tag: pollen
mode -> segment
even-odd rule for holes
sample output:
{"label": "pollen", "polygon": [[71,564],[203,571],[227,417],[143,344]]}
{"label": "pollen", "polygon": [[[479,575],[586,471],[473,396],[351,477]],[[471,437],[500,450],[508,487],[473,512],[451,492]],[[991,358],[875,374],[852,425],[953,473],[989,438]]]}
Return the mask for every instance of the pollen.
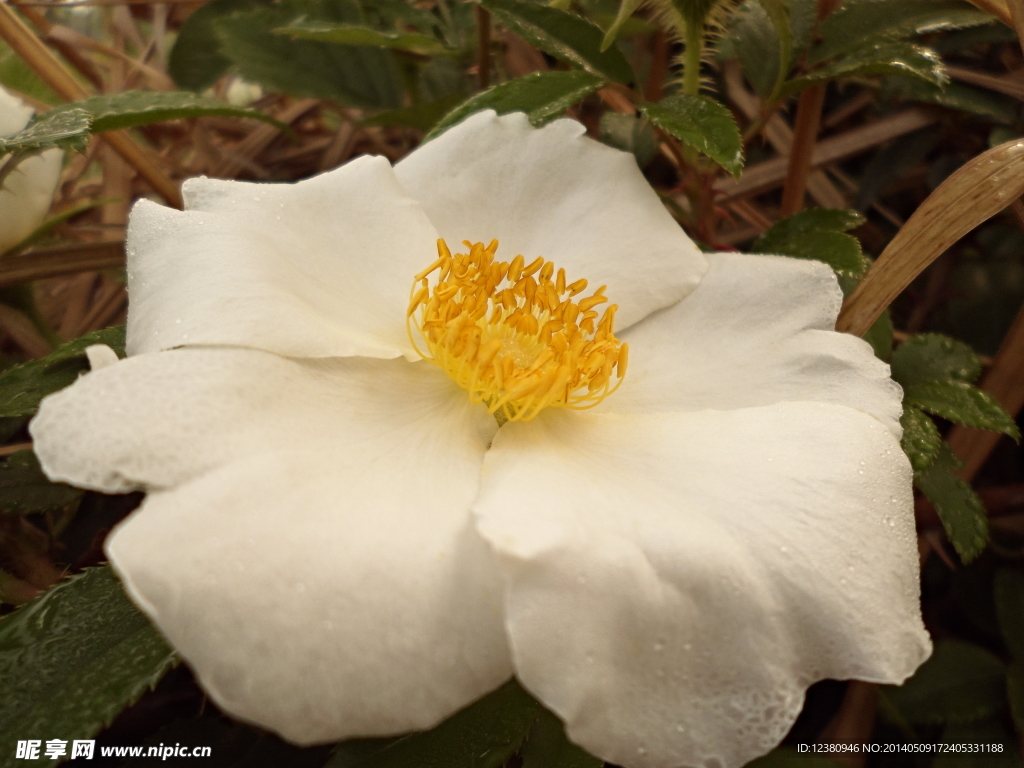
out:
{"label": "pollen", "polygon": [[499,422],[532,419],[546,407],[585,409],[595,406],[618,388],[626,371],[629,347],[614,336],[615,303],[610,305],[603,285],[586,297],[587,279],[569,282],[565,272],[540,256],[528,263],[521,254],[507,262],[496,260],[498,240],[488,244],[463,242],[468,252],[452,255],[443,238],[437,242],[438,259],[414,277],[407,314],[410,341],[423,358],[443,369],[475,402],[483,403]]}

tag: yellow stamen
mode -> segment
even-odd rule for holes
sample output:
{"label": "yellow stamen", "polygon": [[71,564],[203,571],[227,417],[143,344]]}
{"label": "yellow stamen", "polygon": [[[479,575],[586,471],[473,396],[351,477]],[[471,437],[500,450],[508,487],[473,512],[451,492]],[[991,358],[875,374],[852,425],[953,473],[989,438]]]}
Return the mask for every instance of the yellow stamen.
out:
{"label": "yellow stamen", "polygon": [[[533,419],[544,407],[592,408],[618,388],[627,368],[628,348],[615,337],[613,328],[616,305],[609,305],[598,323],[596,306],[608,302],[604,286],[577,302],[572,299],[588,287],[585,278],[567,284],[565,271],[539,256],[527,266],[521,254],[509,262],[496,262],[497,240],[488,244],[464,242],[467,252],[452,255],[443,239],[438,241],[438,260],[414,277],[406,321],[410,339],[421,356],[438,366],[469,393],[471,401],[484,403],[500,422]],[[416,337],[426,344],[426,352],[421,351]]]}

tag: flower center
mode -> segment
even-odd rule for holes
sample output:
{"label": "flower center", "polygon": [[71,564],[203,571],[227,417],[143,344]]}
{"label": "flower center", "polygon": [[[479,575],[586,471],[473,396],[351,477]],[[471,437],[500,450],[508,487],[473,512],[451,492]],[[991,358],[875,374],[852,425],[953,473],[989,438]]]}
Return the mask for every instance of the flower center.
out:
{"label": "flower center", "polygon": [[[484,403],[500,422],[531,419],[545,407],[592,408],[617,389],[626,371],[629,347],[614,337],[613,325],[617,305],[608,305],[602,314],[595,308],[608,302],[603,285],[586,298],[574,299],[588,287],[584,278],[567,285],[565,271],[539,257],[527,265],[520,254],[510,262],[496,262],[497,239],[488,244],[463,242],[469,252],[452,255],[443,239],[438,240],[438,259],[414,278],[407,315],[407,326],[412,344],[423,358],[441,367],[455,382],[468,391],[471,401]],[[428,349],[423,353],[412,332],[414,326]],[[433,286],[429,276],[437,272]]]}

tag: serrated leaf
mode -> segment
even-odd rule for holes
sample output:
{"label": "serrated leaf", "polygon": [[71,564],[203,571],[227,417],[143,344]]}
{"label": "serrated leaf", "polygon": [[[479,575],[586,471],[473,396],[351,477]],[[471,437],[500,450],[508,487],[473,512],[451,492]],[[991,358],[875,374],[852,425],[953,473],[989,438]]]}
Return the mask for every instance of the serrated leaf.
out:
{"label": "serrated leaf", "polygon": [[951,542],[963,561],[967,563],[974,559],[986,546],[989,536],[988,522],[983,504],[970,485],[955,475],[952,470],[962,466],[946,443],[942,443],[936,457],[928,467],[914,473],[914,484],[933,505]]}
{"label": "serrated leaf", "polygon": [[944,87],[925,82],[918,78],[911,78],[899,75],[892,75],[883,82],[882,93],[884,97],[898,96],[902,98],[936,105],[951,109],[976,115],[1007,125],[1015,124],[1018,113],[1018,104],[1012,98],[957,82],[950,83]]}
{"label": "serrated leaf", "polygon": [[821,42],[809,51],[808,62],[815,63],[859,47],[866,41],[874,39],[899,39],[927,32],[962,28],[990,23],[994,17],[960,0],[848,0],[824,20],[819,29]]}
{"label": "serrated leaf", "polygon": [[601,44],[600,50],[603,52],[609,48],[614,42],[623,28],[641,4],[643,0],[622,0],[613,22],[606,32]]}
{"label": "serrated leaf", "polygon": [[179,87],[195,91],[202,91],[211,86],[228,70],[232,62],[220,52],[219,42],[214,27],[214,20],[237,12],[268,4],[267,0],[213,0],[192,12],[182,25],[169,55],[168,72]]}
{"label": "serrated leaf", "polygon": [[452,53],[442,42],[432,36],[419,33],[404,32],[400,33],[380,31],[364,25],[312,21],[303,19],[271,31],[275,34],[286,35],[293,38],[354,46],[363,46],[395,49],[425,55],[440,55]]}
{"label": "serrated leaf", "polygon": [[744,161],[741,137],[733,115],[724,105],[710,98],[698,95],[681,94],[669,97],[657,103],[646,102],[639,105],[643,113],[656,125],[713,160],[734,176],[739,177]]}
{"label": "serrated leaf", "polygon": [[12,454],[0,467],[0,511],[5,512],[24,513],[60,509],[80,499],[84,492],[79,489],[60,483],[51,482],[41,468],[38,460],[32,450],[23,450]]}
{"label": "serrated leaf", "polygon": [[859,240],[845,232],[862,224],[865,219],[855,211],[842,209],[807,209],[777,222],[757,239],[751,248],[753,252],[781,255],[821,261],[833,268],[845,290],[853,285],[867,270],[869,263],[862,251]]}
{"label": "serrated leaf", "polygon": [[916,471],[924,470],[931,465],[938,455],[942,442],[940,434],[936,426],[930,417],[915,407],[909,406],[904,408],[900,421],[904,431],[901,440],[901,446],[910,460],[912,468]]}
{"label": "serrated leaf", "polygon": [[1003,640],[1013,659],[1024,664],[1024,574],[1010,567],[1005,567],[998,571],[993,582],[993,591],[998,621]]}
{"label": "serrated leaf", "polygon": [[7,138],[0,138],[0,155],[15,152],[25,152],[32,153],[55,147],[70,150],[81,151],[87,142],[92,121],[91,115],[87,111],[69,105],[42,114],[22,130]]}
{"label": "serrated leaf", "polygon": [[126,91],[96,96],[63,105],[46,114],[57,114],[67,111],[82,110],[92,118],[91,132],[96,133],[134,127],[167,120],[207,116],[231,116],[257,119],[283,127],[279,122],[257,110],[236,107],[214,98],[200,95],[190,91],[155,92],[149,91]]}
{"label": "serrated leaf", "polygon": [[941,58],[932,50],[919,45],[898,42],[894,43],[873,43],[857,49],[831,62],[787,83],[782,94],[792,94],[811,84],[844,78],[874,75],[895,75],[915,78],[937,87],[945,86],[949,81]]}
{"label": "serrated leaf", "polygon": [[391,52],[385,49],[341,45],[307,40],[291,40],[287,37],[273,34],[272,30],[288,25],[303,16],[312,21],[361,24],[362,18],[358,4],[345,0],[333,0],[316,3],[283,0],[273,5],[220,17],[212,22],[221,53],[235,64],[243,77],[272,89],[295,95],[332,99],[348,106],[392,109],[401,107],[403,90],[402,77]]}
{"label": "serrated leaf", "polygon": [[969,383],[975,382],[982,371],[982,361],[969,345],[941,334],[929,333],[914,335],[902,343],[894,352],[891,360],[892,378],[906,388],[924,381],[949,379]]}
{"label": "serrated leaf", "polygon": [[631,83],[636,79],[631,66],[618,48],[611,46],[602,51],[604,34],[598,26],[579,16],[550,6],[518,0],[480,0],[481,5],[485,8],[499,21],[534,46],[556,58],[579,67],[599,77],[624,83]]}
{"label": "serrated leaf", "polygon": [[565,110],[602,86],[605,80],[583,71],[538,72],[497,85],[472,96],[445,116],[423,140],[429,140],[475,112],[492,109],[501,114],[519,111],[526,113],[533,124],[538,125],[562,114]]}
{"label": "serrated leaf", "polygon": [[999,711],[1005,704],[1005,668],[1002,662],[987,650],[969,643],[953,640],[936,641],[933,655],[901,686],[882,686],[881,690],[891,704],[911,723],[924,725],[948,723],[966,723],[983,719]]}
{"label": "serrated leaf", "polygon": [[146,617],[131,604],[109,567],[92,568],[57,585],[0,621],[0,720],[4,736],[0,740],[0,768],[12,768],[24,762],[16,759],[16,739],[35,738],[88,739],[112,721],[115,716],[153,686],[178,662],[174,654]]}
{"label": "serrated leaf", "polygon": [[26,416],[35,413],[42,398],[73,383],[80,374],[88,370],[88,363],[85,354],[86,347],[96,344],[106,344],[114,349],[120,357],[124,357],[125,325],[86,334],[78,339],[62,345],[47,357],[18,365],[0,374],[0,417]]}
{"label": "serrated leaf", "polygon": [[541,706],[513,680],[457,713],[432,730],[403,737],[353,763],[350,757],[337,754],[324,768],[411,768],[499,768],[519,749],[542,710]]}
{"label": "serrated leaf", "polygon": [[931,380],[915,383],[905,388],[905,402],[933,414],[957,423],[972,427],[1000,432],[1016,440],[1020,439],[1020,432],[1015,422],[994,397],[964,381],[946,380]]}
{"label": "serrated leaf", "polygon": [[728,40],[747,78],[761,97],[768,97],[774,89],[779,79],[783,50],[776,27],[761,3],[756,0],[748,0],[737,10],[734,22],[730,28]]}
{"label": "serrated leaf", "polygon": [[521,768],[603,768],[604,761],[594,757],[567,739],[563,724],[556,716],[542,709],[520,753],[522,763]]}

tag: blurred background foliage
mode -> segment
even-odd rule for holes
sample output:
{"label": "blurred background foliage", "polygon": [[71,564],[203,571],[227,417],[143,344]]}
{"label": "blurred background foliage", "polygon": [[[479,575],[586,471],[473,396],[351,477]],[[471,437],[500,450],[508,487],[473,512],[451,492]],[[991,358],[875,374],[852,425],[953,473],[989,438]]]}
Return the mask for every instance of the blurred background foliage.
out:
{"label": "blurred background foliage", "polygon": [[[828,262],[848,295],[905,223],[939,186],[983,151],[1024,136],[1024,58],[1009,8],[999,0],[743,0],[360,0],[137,0],[32,0],[0,9],[0,83],[36,108],[36,122],[0,143],[8,167],[51,146],[69,150],[50,216],[35,233],[0,256],[0,711],[0,766],[15,765],[12,741],[38,722],[66,738],[98,738],[100,744],[211,744],[210,766],[585,768],[601,764],[566,742],[559,723],[513,682],[426,734],[300,750],[219,713],[101,565],[103,536],[140,502],[140,495],[106,496],[51,483],[41,473],[25,428],[43,396],[72,382],[86,367],[84,347],[103,341],[123,354],[126,305],[123,237],[130,203],[143,196],[178,205],[177,181],[195,175],[267,181],[293,181],[334,167],[363,152],[395,159],[475,110],[525,111],[536,125],[566,114],[582,122],[592,138],[631,153],[674,217],[702,247],[782,254]],[[1024,204],[1016,201],[940,254],[865,335],[905,389],[904,445],[915,470],[924,616],[937,645],[935,655],[901,688],[829,680],[811,687],[803,713],[781,748],[755,763],[762,768],[791,764],[797,743],[990,744],[999,752],[941,755],[906,752],[799,759],[798,765],[1017,766],[1024,737],[1024,465],[1015,418],[1024,400]],[[89,765],[135,766],[131,758],[98,758]],[[95,689],[68,713],[66,697]]]}

